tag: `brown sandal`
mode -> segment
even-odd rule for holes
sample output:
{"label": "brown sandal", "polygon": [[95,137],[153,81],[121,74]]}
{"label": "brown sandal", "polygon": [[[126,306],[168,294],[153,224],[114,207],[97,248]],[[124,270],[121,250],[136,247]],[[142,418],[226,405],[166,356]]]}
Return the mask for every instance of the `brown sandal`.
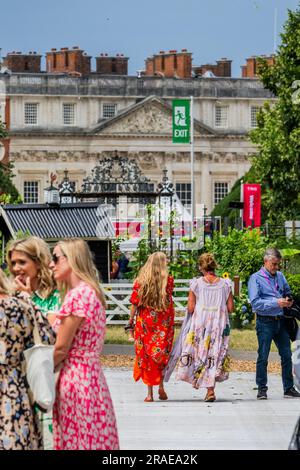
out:
{"label": "brown sandal", "polygon": [[153,398],[152,397],[148,397],[148,395],[144,400],[144,402],[153,402]]}
{"label": "brown sandal", "polygon": [[161,400],[168,400],[168,397],[165,391],[166,390],[160,390],[159,388],[158,392],[160,401]]}
{"label": "brown sandal", "polygon": [[214,391],[208,391],[204,400],[206,402],[213,402],[217,399],[216,398]]}

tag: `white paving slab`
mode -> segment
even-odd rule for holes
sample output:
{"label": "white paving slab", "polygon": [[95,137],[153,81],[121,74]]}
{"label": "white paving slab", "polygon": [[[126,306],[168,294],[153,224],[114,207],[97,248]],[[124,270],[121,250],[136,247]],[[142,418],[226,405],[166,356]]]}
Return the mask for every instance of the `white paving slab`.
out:
{"label": "white paving slab", "polygon": [[156,387],[155,402],[145,404],[143,400],[146,395],[146,386],[140,381],[136,384],[132,377],[132,371],[127,369],[111,369],[105,368],[104,372],[111,392],[117,417],[121,450],[143,450],[172,449],[176,450],[195,449],[287,449],[295,425],[300,412],[300,399],[283,399],[281,376],[269,373],[269,384],[268,401],[256,401],[254,373],[231,373],[229,380],[216,386],[217,402],[209,404],[203,401],[205,390],[194,390],[189,384],[176,381],[174,376],[166,386],[169,400],[165,402],[158,400]]}

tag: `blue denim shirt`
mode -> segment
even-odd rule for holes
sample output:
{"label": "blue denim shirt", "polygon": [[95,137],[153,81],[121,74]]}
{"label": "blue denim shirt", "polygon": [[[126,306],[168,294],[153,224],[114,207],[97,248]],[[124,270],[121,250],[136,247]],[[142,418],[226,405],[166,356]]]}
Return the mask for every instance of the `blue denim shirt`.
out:
{"label": "blue denim shirt", "polygon": [[278,298],[284,298],[291,295],[291,290],[283,274],[279,270],[274,277],[262,266],[261,270],[251,276],[248,283],[248,294],[253,311],[259,315],[274,316],[283,315],[283,309],[278,304]]}

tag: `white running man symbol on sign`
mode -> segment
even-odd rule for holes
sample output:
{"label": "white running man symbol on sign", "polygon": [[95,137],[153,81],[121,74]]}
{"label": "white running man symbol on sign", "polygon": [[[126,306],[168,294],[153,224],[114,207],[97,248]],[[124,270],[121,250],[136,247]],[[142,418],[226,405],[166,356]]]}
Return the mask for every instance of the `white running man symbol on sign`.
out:
{"label": "white running man symbol on sign", "polygon": [[186,119],[186,109],[187,108],[179,106],[181,107],[175,107],[175,125],[178,126],[187,126]]}

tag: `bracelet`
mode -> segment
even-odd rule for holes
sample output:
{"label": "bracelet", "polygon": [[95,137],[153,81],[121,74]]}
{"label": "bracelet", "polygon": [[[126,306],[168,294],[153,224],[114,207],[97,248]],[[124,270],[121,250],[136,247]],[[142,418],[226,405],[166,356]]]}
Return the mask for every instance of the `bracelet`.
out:
{"label": "bracelet", "polygon": [[126,331],[133,330],[134,328],[133,324],[132,323],[128,323],[124,326],[124,330]]}

